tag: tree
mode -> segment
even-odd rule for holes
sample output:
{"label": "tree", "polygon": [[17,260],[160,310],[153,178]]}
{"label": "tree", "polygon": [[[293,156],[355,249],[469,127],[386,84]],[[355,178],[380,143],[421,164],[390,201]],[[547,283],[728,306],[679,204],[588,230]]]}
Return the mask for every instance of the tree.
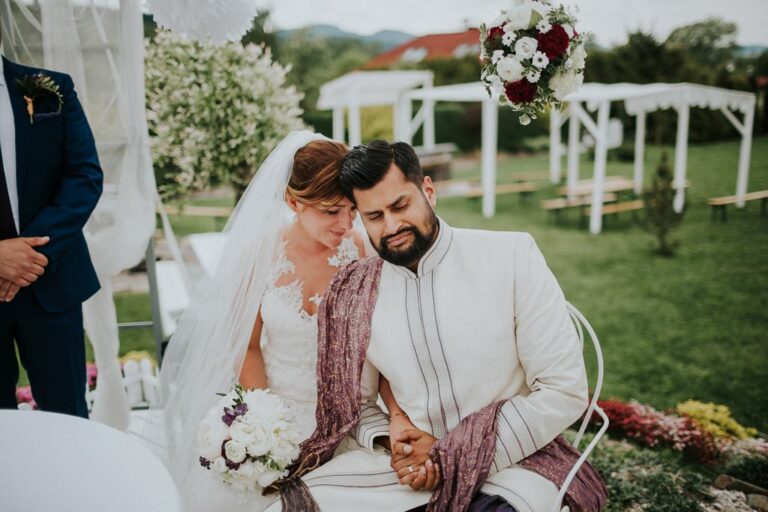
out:
{"label": "tree", "polygon": [[255,45],[244,47],[238,42],[217,46],[188,41],[171,32],[159,30],[154,41],[146,45],[145,68],[147,115],[156,176],[160,193],[166,198],[180,199],[192,191],[205,189],[224,183],[232,185],[238,200],[260,164],[281,139],[291,131],[302,127],[300,103],[302,95],[286,83],[286,68],[273,61],[269,50]]}
{"label": "tree", "polygon": [[271,14],[269,10],[258,10],[256,15],[253,20],[251,29],[242,37],[241,42],[245,46],[251,44],[262,45],[271,49],[274,56],[278,57],[278,40],[277,36],[272,29]]}
{"label": "tree", "polygon": [[669,237],[670,231],[682,221],[682,213],[675,212],[673,204],[675,192],[672,173],[668,164],[668,159],[666,151],[662,156],[657,172],[653,179],[651,188],[645,194],[645,205],[648,218],[657,237],[659,245],[657,251],[661,256],[672,257],[678,244],[670,242]]}
{"label": "tree", "polygon": [[687,50],[697,63],[715,68],[720,68],[733,63],[735,51],[737,47],[736,40],[738,29],[736,24],[714,17],[703,21],[679,27],[671,32],[665,43],[668,47]]}

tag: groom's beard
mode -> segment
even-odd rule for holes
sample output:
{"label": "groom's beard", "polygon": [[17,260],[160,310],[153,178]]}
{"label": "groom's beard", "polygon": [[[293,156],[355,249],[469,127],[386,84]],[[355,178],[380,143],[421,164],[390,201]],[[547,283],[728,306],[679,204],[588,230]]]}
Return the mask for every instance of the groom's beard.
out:
{"label": "groom's beard", "polygon": [[[431,207],[428,207],[428,213],[425,220],[426,224],[427,232],[423,233],[415,227],[411,226],[401,229],[397,233],[382,238],[379,245],[373,244],[381,258],[395,265],[406,267],[410,267],[418,263],[430,248],[435,241],[439,225],[437,217]],[[413,235],[413,240],[407,247],[397,248],[391,248],[386,244],[390,240],[410,231]]]}

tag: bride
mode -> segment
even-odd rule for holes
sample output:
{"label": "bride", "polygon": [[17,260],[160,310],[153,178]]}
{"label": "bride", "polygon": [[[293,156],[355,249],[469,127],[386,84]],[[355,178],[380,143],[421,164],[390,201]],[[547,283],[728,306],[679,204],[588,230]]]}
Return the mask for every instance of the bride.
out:
{"label": "bride", "polygon": [[[225,228],[226,239],[213,280],[200,286],[169,344],[160,376],[167,464],[182,493],[187,510],[264,510],[275,498],[236,494],[199,466],[195,449],[197,425],[218,399],[217,393],[226,393],[238,381],[246,388],[268,388],[280,397],[287,406],[301,439],[308,438],[315,428],[317,337],[316,313],[326,287],[336,270],[366,254],[360,229],[352,229],[357,209],[343,194],[337,180],[339,168],[348,148],[344,145],[307,131],[291,132],[262,164]],[[391,412],[398,410],[387,382],[382,379],[382,395]]]}

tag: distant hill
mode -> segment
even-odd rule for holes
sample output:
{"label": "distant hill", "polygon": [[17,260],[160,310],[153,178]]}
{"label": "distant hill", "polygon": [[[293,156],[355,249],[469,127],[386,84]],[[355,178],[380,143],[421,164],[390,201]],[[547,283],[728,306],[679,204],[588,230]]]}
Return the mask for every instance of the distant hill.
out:
{"label": "distant hill", "polygon": [[748,45],[744,46],[740,46],[736,51],[737,55],[741,57],[751,58],[756,57],[768,50],[768,46],[760,45]]}
{"label": "distant hill", "polygon": [[313,36],[323,38],[340,38],[353,39],[368,43],[375,43],[380,45],[382,51],[386,51],[414,38],[414,35],[399,31],[391,30],[383,30],[370,35],[363,35],[343,30],[338,27],[331,25],[318,24],[297,29],[281,30],[277,32],[278,38],[283,38],[298,30],[308,30]]}

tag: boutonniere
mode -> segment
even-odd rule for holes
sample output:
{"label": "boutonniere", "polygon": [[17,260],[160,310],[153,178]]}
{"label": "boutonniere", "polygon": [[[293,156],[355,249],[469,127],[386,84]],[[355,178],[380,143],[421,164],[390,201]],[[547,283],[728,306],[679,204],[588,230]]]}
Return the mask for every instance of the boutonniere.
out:
{"label": "boutonniere", "polygon": [[61,113],[63,102],[63,97],[60,91],[59,85],[50,77],[41,73],[29,75],[15,81],[22,90],[24,95],[23,97],[26,103],[27,111],[30,118],[30,124],[34,124],[35,114],[35,101],[44,96],[53,96],[57,102],[57,111],[46,114],[39,114],[40,116],[47,115],[57,115]]}

